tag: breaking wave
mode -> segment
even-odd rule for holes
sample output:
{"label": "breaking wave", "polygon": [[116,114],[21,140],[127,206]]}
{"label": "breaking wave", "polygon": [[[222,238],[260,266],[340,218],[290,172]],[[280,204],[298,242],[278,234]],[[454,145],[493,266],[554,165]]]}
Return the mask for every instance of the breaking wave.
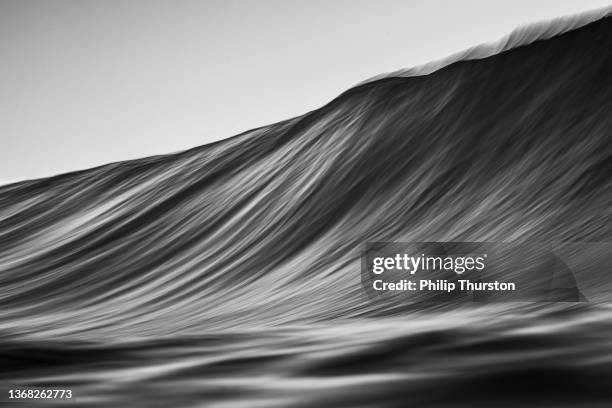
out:
{"label": "breaking wave", "polygon": [[595,21],[608,17],[612,12],[612,5],[602,8],[588,11],[581,13],[568,15],[545,21],[528,24],[517,28],[511,33],[494,42],[478,45],[456,53],[444,58],[421,65],[376,76],[364,82],[365,83],[389,77],[426,75],[458,61],[473,60],[489,57],[516,48],[530,44],[537,41],[546,40],[558,35],[577,29]]}
{"label": "breaking wave", "polygon": [[[469,400],[472,406],[517,406],[528,396],[540,406],[604,406],[610,399],[610,328],[607,302],[610,247],[612,232],[612,18],[589,14],[514,34],[490,49],[475,49],[429,68],[406,71],[359,85],[314,112],[181,153],[112,164],[58,176],[0,186],[0,337],[3,343],[1,380],[15,384],[69,384],[85,406],[190,406],[204,400],[224,406],[403,406],[406,398],[433,406],[458,406]],[[452,310],[405,310],[371,303],[361,287],[359,255],[365,241],[526,241],[594,242],[601,259],[580,289],[596,304],[567,306],[549,305],[462,306]],[[514,393],[502,386],[514,383]]]}

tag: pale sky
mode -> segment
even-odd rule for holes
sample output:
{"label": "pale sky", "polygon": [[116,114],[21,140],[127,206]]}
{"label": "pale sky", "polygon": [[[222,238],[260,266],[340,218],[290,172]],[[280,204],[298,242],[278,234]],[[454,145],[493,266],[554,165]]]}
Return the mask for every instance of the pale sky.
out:
{"label": "pale sky", "polygon": [[209,0],[0,0],[0,184],[19,180],[48,176],[111,162],[177,151],[219,140],[250,129],[293,117],[320,107],[346,89],[370,77],[434,60],[483,42],[494,41],[522,24],[607,6],[612,0],[461,0],[325,0]]}

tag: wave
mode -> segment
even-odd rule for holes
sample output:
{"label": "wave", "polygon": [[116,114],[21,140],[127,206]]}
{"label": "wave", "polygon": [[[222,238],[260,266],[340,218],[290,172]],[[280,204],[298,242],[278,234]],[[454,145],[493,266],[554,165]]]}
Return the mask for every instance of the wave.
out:
{"label": "wave", "polygon": [[427,76],[386,78],[353,88],[325,106],[303,116],[241,134],[233,138],[176,154],[118,163],[45,179],[21,182],[0,188],[0,269],[2,328],[38,336],[115,334],[148,335],[360,316],[369,311],[356,274],[360,246],[367,241],[609,241],[612,234],[610,219],[611,129],[611,18],[603,18],[581,28],[480,60],[458,62]]}
{"label": "wave", "polygon": [[577,29],[595,21],[608,17],[612,14],[612,6],[608,6],[580,13],[563,16],[550,20],[527,24],[517,28],[509,34],[496,41],[475,46],[435,61],[409,68],[397,70],[391,73],[380,74],[361,83],[365,83],[388,77],[427,75],[453,63],[461,61],[480,59],[490,57],[508,50],[531,44],[537,41],[546,40],[558,35]]}
{"label": "wave", "polygon": [[[395,74],[356,86],[316,111],[184,152],[112,164],[53,177],[0,186],[0,342],[1,383],[37,386],[60,384],[77,388],[82,406],[191,406],[202,400],[233,406],[402,406],[406,399],[432,406],[518,406],[526,399],[542,406],[605,406],[609,399],[609,288],[612,176],[612,17],[594,14],[535,28],[528,36],[517,33],[487,52],[477,50],[428,69]],[[396,307],[371,302],[360,284],[360,250],[367,241],[582,242],[589,246],[594,262],[580,288],[593,303],[585,305],[516,304],[430,309]],[[535,388],[526,388],[526,375]]]}

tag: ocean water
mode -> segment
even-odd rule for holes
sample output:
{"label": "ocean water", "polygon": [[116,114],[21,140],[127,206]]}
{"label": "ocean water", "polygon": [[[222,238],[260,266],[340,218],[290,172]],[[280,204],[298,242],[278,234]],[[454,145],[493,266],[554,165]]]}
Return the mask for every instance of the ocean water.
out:
{"label": "ocean water", "polygon": [[[354,87],[318,110],[212,144],[175,154],[106,165],[92,169],[0,187],[0,393],[0,402],[8,405],[8,389],[49,387],[73,390],[73,400],[20,401],[18,406],[149,407],[598,407],[612,407],[612,310],[610,306],[612,255],[612,18],[603,16],[586,25],[484,58],[458,61],[426,75],[387,77]],[[585,245],[578,254],[564,254],[585,302],[476,303],[446,302],[427,305],[369,299],[362,286],[360,256],[364,243],[371,242],[548,242]]]}
{"label": "ocean water", "polygon": [[59,342],[37,342],[3,341],[1,379],[14,386],[49,387],[60,385],[73,390],[74,400],[45,403],[63,406],[224,407],[368,407],[372,406],[399,407],[416,405],[438,407],[514,407],[521,406],[556,407],[608,407],[612,396],[610,385],[612,378],[612,308],[577,304],[549,304],[543,305],[507,304],[494,306],[464,308],[399,316],[354,319],[343,321],[176,337],[125,341]]}

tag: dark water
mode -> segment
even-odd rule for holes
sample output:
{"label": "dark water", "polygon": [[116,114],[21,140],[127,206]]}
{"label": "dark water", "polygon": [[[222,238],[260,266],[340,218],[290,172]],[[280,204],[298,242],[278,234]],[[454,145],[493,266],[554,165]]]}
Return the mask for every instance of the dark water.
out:
{"label": "dark water", "polygon": [[[460,61],[426,76],[386,78],[355,87],[317,111],[186,152],[109,165],[45,179],[0,186],[0,376],[3,392],[14,386],[73,388],[75,406],[350,407],[390,406],[477,407],[612,407],[610,246],[612,230],[612,18],[603,18],[573,31],[480,60]],[[370,301],[361,287],[359,253],[366,241],[577,242],[594,244],[582,255],[578,287],[591,303],[452,305],[425,308]]]}
{"label": "dark water", "polygon": [[419,313],[393,318],[361,319],[255,330],[118,343],[4,342],[1,357],[3,381],[32,386],[62,385],[73,390],[76,400],[65,405],[108,406],[315,407],[328,406],[367,407],[371,406],[500,407],[540,406],[545,407],[609,407],[612,396],[612,326],[612,309],[592,306],[559,306],[519,307],[506,305],[502,308],[490,307],[433,313]]}

